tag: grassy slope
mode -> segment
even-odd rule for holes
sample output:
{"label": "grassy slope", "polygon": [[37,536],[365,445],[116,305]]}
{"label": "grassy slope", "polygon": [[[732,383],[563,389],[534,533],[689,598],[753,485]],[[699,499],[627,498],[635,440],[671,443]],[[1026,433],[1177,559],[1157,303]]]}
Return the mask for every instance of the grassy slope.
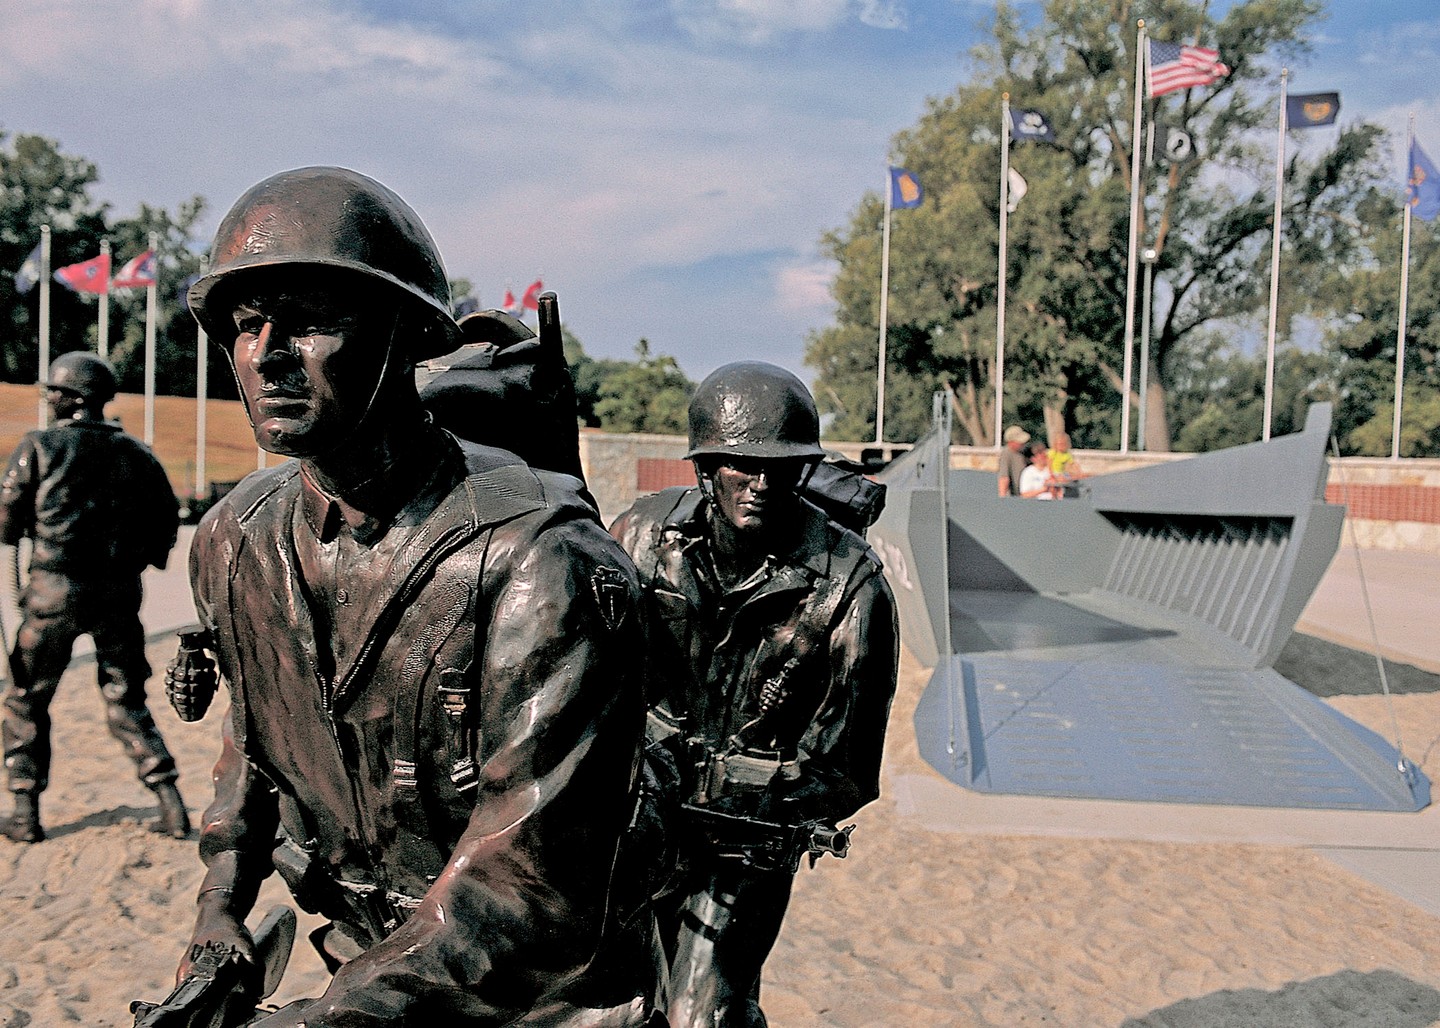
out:
{"label": "grassy slope", "polygon": [[[153,448],[165,467],[178,497],[188,497],[195,492],[196,438],[196,401],[192,398],[157,396],[155,402],[155,436]],[[257,468],[257,449],[240,402],[212,400],[207,405],[206,481],[235,481]],[[0,384],[0,458],[8,456],[23,434],[37,426],[39,393],[34,385]],[[143,396],[122,393],[107,408],[107,417],[119,420],[127,431],[139,438],[143,433],[144,419]]]}

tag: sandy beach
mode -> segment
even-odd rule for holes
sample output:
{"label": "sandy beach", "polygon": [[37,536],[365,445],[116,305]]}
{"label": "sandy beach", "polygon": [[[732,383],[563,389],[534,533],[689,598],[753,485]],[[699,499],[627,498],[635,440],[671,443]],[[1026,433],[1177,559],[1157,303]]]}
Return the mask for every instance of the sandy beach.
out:
{"label": "sandy beach", "polygon": [[[896,801],[901,782],[922,779],[955,790],[917,756],[911,716],[930,672],[905,655],[887,748],[884,796],[860,814],[852,857],[801,871],[786,926],[767,969],[762,997],[773,1026],[1054,1025],[1081,1028],[1310,1026],[1416,1028],[1440,1024],[1440,918],[1301,847],[928,830]],[[79,659],[67,675],[55,706],[57,764],[43,812],[51,838],[40,846],[0,845],[0,1025],[130,1025],[129,1001],[164,997],[191,923],[193,896],[202,871],[194,842],[159,838],[145,829],[154,807],[103,726],[91,662]],[[177,721],[152,678],[152,706],[182,768],[181,789],[196,815],[209,798],[208,772],[217,751],[217,713],[192,726]],[[1407,751],[1432,779],[1440,775],[1440,692],[1417,691],[1395,697]],[[276,1001],[320,993],[326,976],[302,939]],[[1326,701],[1388,737],[1389,717],[1378,695],[1340,695]],[[151,664],[161,669],[174,648],[168,639],[150,646]],[[287,898],[272,880],[259,909]]]}

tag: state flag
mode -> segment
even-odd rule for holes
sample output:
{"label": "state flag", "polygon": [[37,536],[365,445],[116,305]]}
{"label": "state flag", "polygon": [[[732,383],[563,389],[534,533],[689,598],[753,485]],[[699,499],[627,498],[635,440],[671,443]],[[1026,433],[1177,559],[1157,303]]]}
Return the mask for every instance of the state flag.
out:
{"label": "state flag", "polygon": [[148,249],[127,262],[115,275],[111,282],[111,289],[147,287],[156,283],[156,275],[157,261],[155,251]]}
{"label": "state flag", "polygon": [[1407,201],[1414,215],[1424,221],[1433,220],[1440,211],[1440,173],[1416,140],[1412,140],[1409,157],[1409,174],[1407,178]]}
{"label": "state flag", "polygon": [[1146,71],[1148,97],[1157,97],[1176,90],[1212,84],[1229,75],[1230,68],[1219,61],[1218,51],[1210,48],[1162,42],[1148,39],[1149,50]]}
{"label": "state flag", "polygon": [[895,209],[905,209],[918,207],[923,201],[923,190],[917,177],[906,169],[891,166],[889,170],[891,190],[891,207]]}
{"label": "state flag", "polygon": [[54,280],[74,291],[99,294],[108,292],[110,279],[111,259],[109,253],[102,253],[93,259],[59,268],[54,273]]}
{"label": "state flag", "polygon": [[528,286],[523,296],[521,302],[521,310],[534,310],[538,311],[538,299],[543,289],[543,284],[542,280],[538,279]]}
{"label": "state flag", "polygon": [[1340,108],[1340,101],[1338,92],[1299,94],[1288,95],[1286,99],[1286,120],[1288,128],[1306,128],[1330,125],[1335,122]]}

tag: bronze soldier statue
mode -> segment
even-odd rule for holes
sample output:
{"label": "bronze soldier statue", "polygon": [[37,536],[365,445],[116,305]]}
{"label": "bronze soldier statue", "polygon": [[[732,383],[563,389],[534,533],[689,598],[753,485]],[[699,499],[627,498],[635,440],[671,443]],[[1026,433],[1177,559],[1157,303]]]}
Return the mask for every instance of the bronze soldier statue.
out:
{"label": "bronze soldier statue", "polygon": [[53,418],[51,427],[28,433],[14,451],[0,486],[0,542],[14,546],[27,536],[33,540],[28,580],[20,597],[22,618],[10,662],[12,680],[4,698],[3,743],[9,789],[14,796],[14,812],[2,830],[13,841],[32,843],[44,839],[38,799],[47,787],[51,762],[50,705],[79,635],[90,634],[95,646],[99,686],[106,705],[107,728],[134,762],[141,781],[156,794],[161,814],[154,830],[182,839],[190,833],[188,816],[176,785],[177,769],[146,704],[145,684],[150,674],[139,613],[142,599],[141,573],[147,565],[164,569],[178,532],[178,505],[164,469],[145,445],[102,416],[117,388],[111,365],[96,355],[71,351],[53,360],[44,387]]}
{"label": "bronze soldier statue", "polygon": [[682,863],[676,888],[660,902],[659,923],[670,961],[666,1009],[673,1028],[766,1025],[759,1003],[760,971],[780,929],[799,857],[829,852],[844,855],[849,834],[836,824],[877,796],[882,745],[896,677],[898,650],[895,604],[876,557],[860,536],[829,519],[799,493],[821,458],[816,407],[801,381],[781,368],[755,361],[722,366],[700,384],[689,406],[690,451],[700,486],[644,496],[611,527],[639,570],[650,632],[651,736],[676,757],[684,803],[679,829]]}
{"label": "bronze soldier statue", "polygon": [[635,574],[571,476],[532,469],[509,452],[463,441],[433,425],[418,400],[413,365],[459,345],[439,250],[416,213],[389,188],[350,170],[319,166],[277,174],[244,193],[218,227],[209,273],[190,290],[190,306],[209,335],[227,347],[258,443],[295,460],[251,475],[204,517],[191,554],[193,593],[231,701],[213,802],[203,816],[200,850],[206,869],[191,947],[179,973],[209,944],[252,947],[244,922],[263,878],[278,870],[300,905],[330,921],[313,939],[335,976],[322,997],[286,1007],[258,1022],[269,1028],[410,1024],[632,1026],[650,1023],[656,986],[647,888],[622,842],[634,814],[645,717]]}

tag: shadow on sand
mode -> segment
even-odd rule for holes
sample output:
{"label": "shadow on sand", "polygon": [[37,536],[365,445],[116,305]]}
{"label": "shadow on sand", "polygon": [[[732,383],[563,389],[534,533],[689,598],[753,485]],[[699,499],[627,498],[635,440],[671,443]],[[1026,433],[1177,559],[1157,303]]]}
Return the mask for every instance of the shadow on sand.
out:
{"label": "shadow on sand", "polygon": [[1341,1028],[1428,1028],[1440,1019],[1440,992],[1389,970],[1362,972],[1347,969],[1327,976],[1289,984],[1273,992],[1259,989],[1225,990],[1203,997],[1183,1000],[1140,1017],[1124,1020],[1123,1028]]}
{"label": "shadow on sand", "polygon": [[[1374,653],[1349,648],[1296,631],[1287,642],[1273,666],[1275,671],[1321,698],[1342,695],[1378,695],[1383,693]],[[1385,659],[1384,664],[1390,692],[1395,695],[1440,692],[1440,676],[1409,665]]]}
{"label": "shadow on sand", "polygon": [[[122,805],[107,810],[95,811],[70,822],[53,826],[47,825],[45,829],[48,838],[57,839],[92,828],[108,827],[128,823],[137,823],[148,829],[152,829],[159,812],[155,806],[142,806]],[[195,837],[192,831],[190,838]]]}

